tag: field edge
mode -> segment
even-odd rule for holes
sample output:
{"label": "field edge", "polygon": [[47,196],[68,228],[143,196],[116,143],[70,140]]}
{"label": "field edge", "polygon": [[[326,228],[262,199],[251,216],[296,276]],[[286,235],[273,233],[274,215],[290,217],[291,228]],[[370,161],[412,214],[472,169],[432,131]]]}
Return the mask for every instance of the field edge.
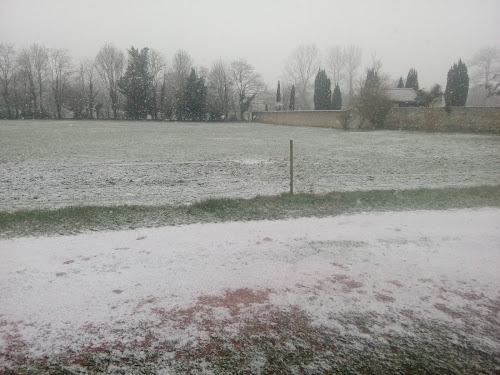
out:
{"label": "field edge", "polygon": [[302,193],[293,195],[283,194],[276,196],[257,196],[249,199],[235,198],[211,198],[187,205],[164,205],[152,206],[148,205],[98,206],[72,206],[53,210],[47,209],[23,210],[11,212],[0,212],[0,239],[31,236],[52,235],[65,235],[78,234],[83,232],[134,229],[144,227],[158,227],[162,226],[237,221],[273,220],[303,217],[321,217],[378,211],[433,210],[490,207],[500,207],[500,185],[457,188],[441,188],[431,189],[425,188],[410,190],[381,190],[338,192],[319,194]]}

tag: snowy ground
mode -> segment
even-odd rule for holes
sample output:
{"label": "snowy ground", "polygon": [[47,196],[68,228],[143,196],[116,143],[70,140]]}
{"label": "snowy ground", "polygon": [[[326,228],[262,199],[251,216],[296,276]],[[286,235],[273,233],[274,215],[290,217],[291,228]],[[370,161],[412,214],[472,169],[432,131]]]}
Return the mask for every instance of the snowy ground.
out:
{"label": "snowy ground", "polygon": [[169,123],[74,121],[0,121],[0,211],[12,211],[24,208],[50,208],[78,205],[160,204],[182,204],[212,197],[252,197],[258,195],[276,195],[289,190],[289,140],[294,139],[295,171],[295,191],[321,193],[335,191],[404,189],[493,185],[500,185],[500,137],[493,135],[418,133],[390,131],[364,132],[347,132],[331,129],[290,127],[252,123],[246,124]]}
{"label": "snowy ground", "polygon": [[[157,373],[224,373],[231,364],[242,373],[270,373],[278,354],[284,356],[279,365],[293,364],[288,373],[304,373],[336,369],[342,361],[352,361],[354,367],[370,355],[382,364],[392,361],[393,352],[402,357],[422,347],[436,361],[458,361],[457,372],[467,373],[460,361],[468,362],[472,369],[493,372],[500,362],[500,209],[425,211],[390,213],[373,213],[338,217],[196,225],[42,238],[22,238],[0,241],[0,373],[10,366],[30,363],[34,366],[67,365],[70,370],[98,368],[111,374],[113,369],[126,369],[127,373],[146,364]],[[425,364],[440,369],[439,364]]]}

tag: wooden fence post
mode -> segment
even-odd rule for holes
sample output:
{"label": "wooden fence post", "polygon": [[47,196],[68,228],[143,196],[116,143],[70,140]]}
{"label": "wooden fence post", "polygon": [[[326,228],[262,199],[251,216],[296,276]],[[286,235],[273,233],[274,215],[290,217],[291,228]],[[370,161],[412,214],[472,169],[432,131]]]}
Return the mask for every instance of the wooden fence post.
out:
{"label": "wooden fence post", "polygon": [[293,195],[293,140],[290,140],[290,194]]}

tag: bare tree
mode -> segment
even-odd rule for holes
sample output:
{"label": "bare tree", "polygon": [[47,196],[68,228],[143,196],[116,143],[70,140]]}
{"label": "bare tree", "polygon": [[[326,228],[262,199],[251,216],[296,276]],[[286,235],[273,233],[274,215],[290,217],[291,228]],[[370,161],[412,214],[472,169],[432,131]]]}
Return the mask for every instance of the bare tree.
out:
{"label": "bare tree", "polygon": [[499,47],[489,46],[480,50],[475,54],[471,60],[470,65],[475,71],[473,76],[477,82],[483,85],[488,85],[494,74],[498,74],[498,72],[500,61],[500,52]]}
{"label": "bare tree", "polygon": [[17,68],[14,73],[13,77],[11,81],[11,88],[9,91],[12,100],[11,103],[15,112],[14,118],[20,118],[22,113],[24,115],[23,107],[25,103],[26,92],[23,90],[25,82],[26,82],[24,72],[20,69],[18,64]]}
{"label": "bare tree", "polygon": [[39,93],[40,112],[43,116],[44,113],[43,100],[43,83],[46,77],[48,71],[49,65],[49,51],[46,47],[36,44],[30,45],[30,53],[32,57],[32,61]]}
{"label": "bare tree", "polygon": [[152,79],[153,95],[153,119],[157,119],[159,109],[161,106],[159,98],[161,94],[161,87],[160,83],[165,75],[166,61],[162,54],[154,49],[149,49],[149,67]]}
{"label": "bare tree", "polygon": [[500,51],[498,47],[492,46],[488,46],[478,51],[473,57],[470,62],[470,65],[472,69],[472,73],[471,75],[476,87],[471,88],[472,93],[471,98],[476,95],[476,100],[478,100],[482,106],[486,106],[489,98],[492,98],[492,88],[494,88],[496,83],[491,81],[495,81],[495,73],[497,76],[500,72]]}
{"label": "bare tree", "polygon": [[284,75],[288,81],[294,84],[297,91],[296,109],[311,109],[313,82],[315,76],[320,66],[321,62],[320,54],[317,48],[313,43],[309,45],[303,45],[298,48],[291,54],[286,63],[284,70]]}
{"label": "bare tree", "polygon": [[487,97],[489,98],[495,96],[500,96],[500,73],[495,73],[497,74],[494,74],[490,81],[488,85],[485,86],[488,92]]}
{"label": "bare tree", "polygon": [[174,80],[173,73],[171,69],[166,68],[163,76],[160,90],[158,103],[160,115],[163,120],[174,118],[173,117],[175,107],[174,84]]}
{"label": "bare tree", "polygon": [[344,48],[344,57],[345,69],[348,81],[349,87],[349,92],[348,101],[350,105],[354,96],[354,82],[356,78],[357,72],[361,65],[362,56],[362,52],[361,48],[355,45],[351,45]]}
{"label": "bare tree", "polygon": [[98,89],[96,77],[96,67],[95,60],[89,59],[88,58],[82,61],[80,65],[78,78],[80,82],[81,89],[85,97],[86,117],[90,119],[94,119],[94,109],[96,104],[96,100],[98,93]]}
{"label": "bare tree", "polygon": [[[33,111],[38,111],[38,117],[43,117],[45,110],[43,105],[44,91],[44,82],[47,77],[49,68],[49,50],[44,46],[39,45],[35,43],[28,48],[21,51],[18,61],[25,74],[29,82],[30,89],[33,107]],[[39,106],[36,104],[38,99]]]}
{"label": "bare tree", "polygon": [[290,101],[290,91],[292,86],[293,85],[285,80],[281,80],[281,101],[283,110],[287,110],[289,109]]}
{"label": "bare tree", "polygon": [[231,102],[233,97],[232,92],[233,92],[232,87],[233,84],[231,70],[230,66],[223,60],[219,60],[213,64],[208,76],[208,99],[211,115],[215,119],[223,119],[228,122]]}
{"label": "bare tree", "polygon": [[260,75],[255,70],[253,66],[243,59],[233,61],[231,65],[235,89],[237,94],[240,116],[240,120],[244,120],[244,113],[251,110],[252,103],[265,89],[265,85]]}
{"label": "bare tree", "polygon": [[182,50],[178,50],[174,56],[173,61],[173,66],[172,66],[174,74],[176,75],[179,80],[187,79],[189,77],[190,71],[192,67],[192,61],[191,57],[188,52]]}
{"label": "bare tree", "polygon": [[73,118],[80,119],[84,119],[89,118],[88,114],[87,99],[86,101],[87,88],[85,84],[84,73],[82,67],[83,64],[80,64],[79,68],[75,71],[76,75],[75,78],[69,85],[65,93],[64,103],[64,107],[70,110],[73,114]]}
{"label": "bare tree", "polygon": [[182,109],[185,106],[184,93],[189,75],[192,67],[192,60],[188,52],[179,49],[173,57],[171,77],[172,81],[174,96],[174,102],[175,114],[178,120],[182,120]]}
{"label": "bare tree", "polygon": [[24,101],[23,116],[27,118],[35,117],[38,108],[37,101],[37,91],[35,83],[35,75],[33,66],[32,61],[32,57],[28,49],[23,49],[18,56],[18,64],[20,72],[20,85],[23,89],[24,93]]}
{"label": "bare tree", "polygon": [[113,115],[116,120],[117,117],[117,113],[119,105],[119,90],[118,83],[123,74],[125,60],[124,53],[111,44],[107,44],[101,48],[96,57],[96,64],[98,71],[106,86],[109,93]]}
{"label": "bare tree", "polygon": [[13,99],[12,94],[9,87],[13,78],[15,77],[16,70],[17,68],[15,62],[15,51],[13,46],[11,45],[0,43],[0,82],[2,86],[2,96],[4,100],[5,104],[7,108],[7,118],[13,118],[12,109]]}
{"label": "bare tree", "polygon": [[71,57],[68,50],[64,49],[54,49],[50,51],[49,57],[50,75],[50,80],[55,102],[56,110],[58,119],[62,119],[62,110],[64,98],[64,94],[70,77],[73,73],[73,66],[71,61]]}
{"label": "bare tree", "polygon": [[345,60],[344,51],[342,47],[338,45],[330,47],[328,51],[327,62],[327,68],[329,73],[333,80],[333,88],[337,85],[341,86],[341,84],[345,76],[344,72],[345,68]]}
{"label": "bare tree", "polygon": [[361,119],[361,126],[365,118],[368,119],[375,128],[379,128],[383,127],[386,118],[390,111],[392,104],[387,94],[387,90],[390,86],[389,84],[390,80],[388,75],[381,73],[382,64],[381,59],[377,59],[376,54],[372,54],[372,64],[371,68],[367,69],[367,75],[363,85],[362,83],[359,92],[357,109]]}

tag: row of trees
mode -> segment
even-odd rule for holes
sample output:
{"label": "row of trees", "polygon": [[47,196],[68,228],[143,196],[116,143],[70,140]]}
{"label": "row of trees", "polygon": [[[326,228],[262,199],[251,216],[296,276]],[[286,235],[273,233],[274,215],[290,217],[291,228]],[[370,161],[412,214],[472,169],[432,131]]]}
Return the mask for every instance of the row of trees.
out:
{"label": "row of trees", "polygon": [[[94,58],[74,64],[68,50],[49,49],[36,43],[17,52],[13,46],[1,43],[0,48],[0,116],[11,118],[59,118],[71,116],[77,118],[110,118],[192,120],[212,120],[245,119],[251,110],[273,107],[280,109],[338,109],[358,105],[365,92],[366,79],[358,79],[362,61],[362,50],[356,45],[331,47],[323,59],[315,45],[303,45],[294,50],[286,61],[276,95],[268,90],[260,74],[245,59],[229,62],[220,59],[209,67],[196,67],[188,53],[181,50],[174,55],[169,63],[157,50],[145,48],[139,49],[132,47],[126,54],[111,44],[104,45]],[[476,99],[481,92],[483,103],[498,94],[500,78],[499,70],[500,56],[498,48],[489,47],[478,52],[469,63],[473,70],[470,91]],[[447,106],[462,105],[468,86],[465,80],[468,68],[460,60],[450,71],[444,96]],[[418,94],[417,101],[419,105],[433,105],[443,94],[438,84],[426,91],[419,88],[418,72],[411,68],[404,82],[401,76],[396,87],[414,88]],[[372,74],[377,73],[380,89],[389,87],[387,76],[381,79],[379,62],[372,55]]]}
{"label": "row of trees", "polygon": [[[318,49],[313,43],[309,45],[302,45],[292,52],[286,61],[283,71],[282,81],[283,93],[287,92],[286,88],[294,85],[296,92],[296,103],[295,108],[301,110],[309,110],[314,108],[314,99],[316,92],[315,87],[316,77],[322,66],[322,57]],[[334,89],[338,86],[337,92],[343,91],[348,93],[344,100],[344,105],[348,107],[352,105],[355,97],[356,89],[356,82],[362,62],[362,49],[356,45],[344,46],[335,45],[329,49],[325,58],[326,68],[323,70],[328,73],[332,79],[331,83]],[[289,98],[284,95],[283,99],[284,106],[286,109]]]}
{"label": "row of trees", "polygon": [[[354,45],[346,46],[337,45],[329,48],[323,60],[318,49],[313,45],[306,45],[298,48],[290,55],[285,65],[281,83],[283,88],[293,85],[297,88],[297,109],[306,110],[316,108],[328,108],[327,104],[316,107],[315,98],[317,94],[315,86],[315,78],[324,62],[324,71],[331,79],[331,89],[339,86],[338,90],[347,93],[343,98],[344,107],[352,107],[358,105],[364,86],[365,81],[364,77],[358,78],[362,62],[363,52],[360,47]],[[490,100],[498,95],[500,84],[500,50],[496,47],[488,47],[482,49],[475,54],[469,63],[472,69],[472,89],[469,94],[473,95],[474,101],[468,100],[466,105],[499,105],[498,99]],[[417,93],[417,105],[422,106],[434,105],[440,102],[444,94],[440,85],[436,84],[427,90],[420,89],[417,70],[410,68],[405,81],[400,77],[395,86],[401,88],[413,88]],[[462,97],[468,98],[467,92],[469,87],[462,78],[461,89]],[[448,93],[445,98],[455,97],[450,90],[456,91],[452,83],[447,83]],[[462,105],[460,100],[457,102],[452,100],[445,103],[447,107]],[[390,80],[384,78],[382,86],[390,87]],[[372,55],[372,63],[377,60],[375,55]],[[285,109],[287,100],[285,96],[283,100]],[[324,93],[325,98],[328,93]]]}
{"label": "row of trees", "polygon": [[128,50],[128,56],[111,44],[104,45],[93,59],[86,59],[75,66],[68,51],[61,49],[50,49],[36,44],[17,52],[12,45],[0,44],[0,85],[1,91],[0,116],[8,118],[61,118],[69,116],[82,119],[107,118],[193,120],[199,121],[209,119],[214,120],[243,119],[267,91],[261,75],[256,72],[253,66],[243,59],[230,62],[219,60],[208,69],[204,67],[195,67],[189,54],[181,50],[174,55],[170,65],[157,50],[145,48],[139,49],[132,47]]}
{"label": "row of trees", "polygon": [[313,102],[314,100],[314,110],[340,110],[342,106],[342,98],[340,89],[338,84],[336,84],[332,95],[331,90],[331,81],[328,77],[325,70],[318,70],[315,80]]}
{"label": "row of trees", "polygon": [[450,68],[447,77],[447,84],[445,93],[442,92],[440,86],[436,84],[428,91],[419,89],[418,80],[418,72],[414,69],[410,69],[405,83],[401,76],[396,87],[401,88],[412,88],[416,90],[418,94],[417,101],[418,105],[428,106],[445,96],[445,105],[447,108],[466,105],[473,106],[496,106],[500,105],[500,51],[499,47],[489,46],[481,49],[473,55],[468,64],[471,68],[470,75],[466,64],[461,59]]}
{"label": "row of trees", "polygon": [[[282,95],[280,81],[278,81],[277,89],[276,94],[276,104],[275,109],[279,111],[282,110],[291,110],[291,111],[295,110],[295,86],[292,84],[288,98],[287,102],[283,107],[282,100]],[[266,103],[265,107],[265,111],[269,111],[269,107]]]}

